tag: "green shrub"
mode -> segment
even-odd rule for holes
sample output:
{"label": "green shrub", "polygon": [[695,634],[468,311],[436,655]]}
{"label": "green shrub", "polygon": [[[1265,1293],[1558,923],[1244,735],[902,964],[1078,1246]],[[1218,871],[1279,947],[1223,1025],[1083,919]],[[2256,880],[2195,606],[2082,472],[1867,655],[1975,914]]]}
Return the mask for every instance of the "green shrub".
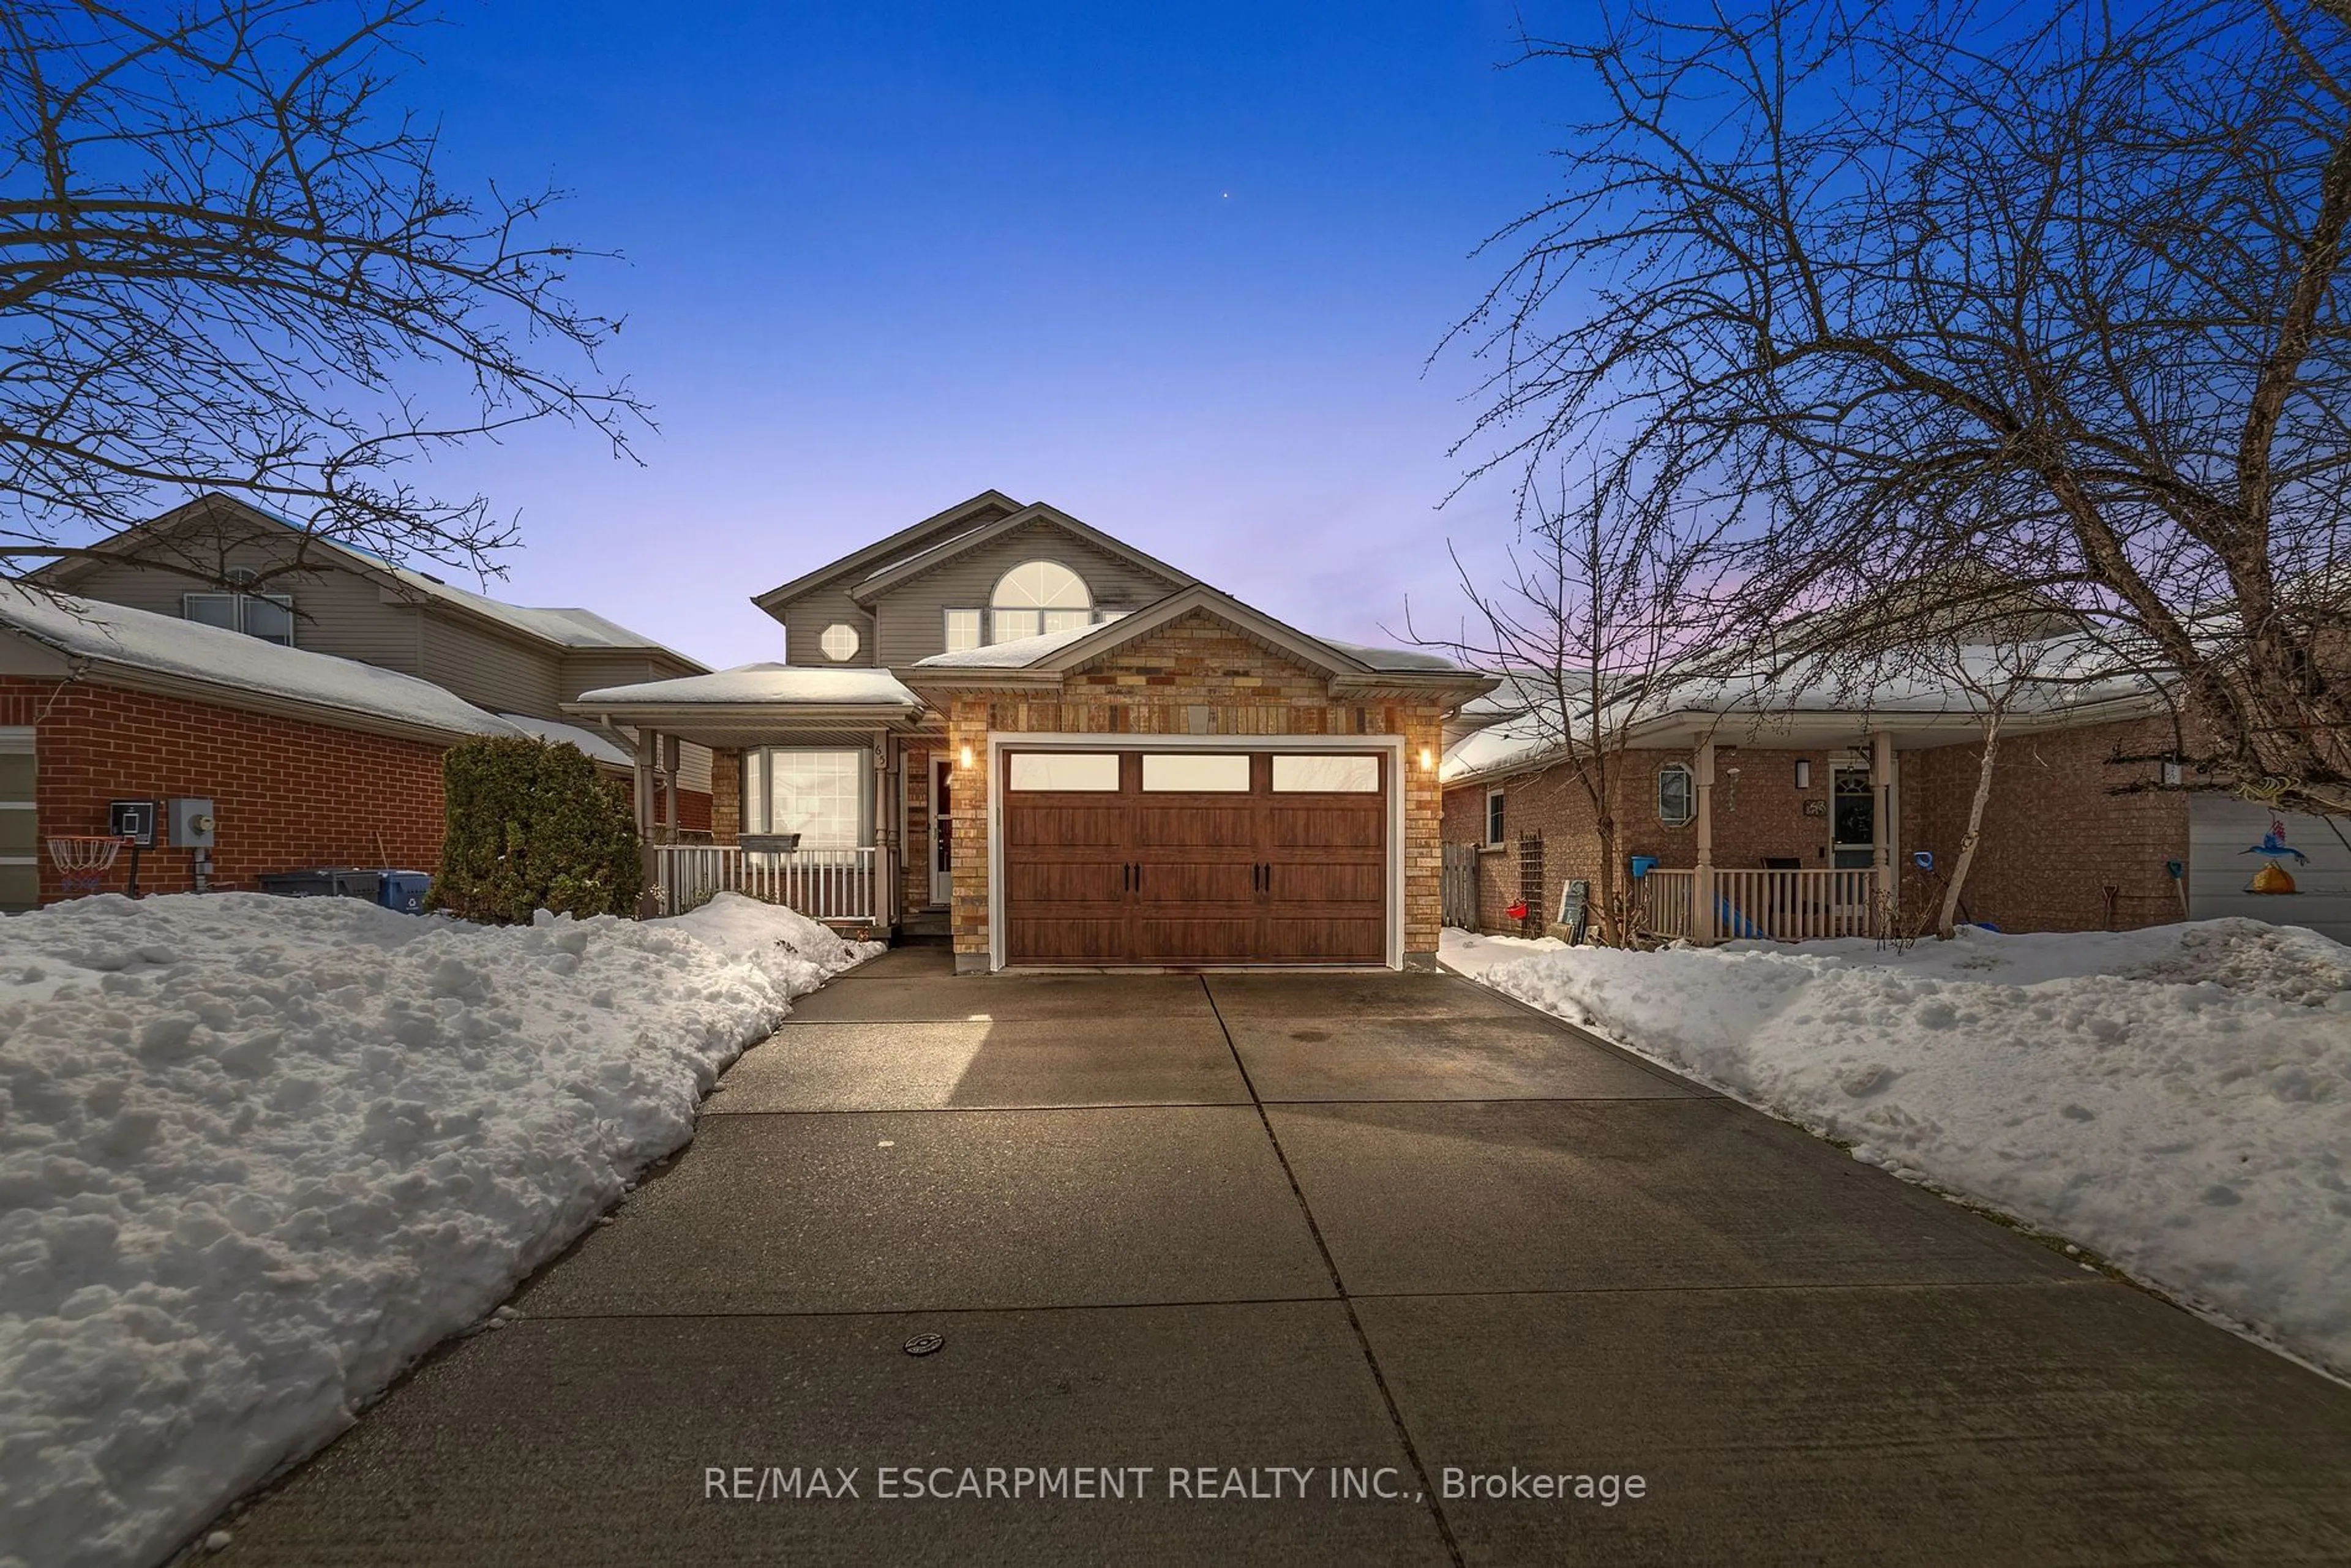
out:
{"label": "green shrub", "polygon": [[579,916],[634,913],[644,883],[638,836],[627,800],[575,746],[519,738],[482,737],[455,744],[444,755],[445,831],[431,904],[468,919],[496,924],[527,924],[538,907]]}

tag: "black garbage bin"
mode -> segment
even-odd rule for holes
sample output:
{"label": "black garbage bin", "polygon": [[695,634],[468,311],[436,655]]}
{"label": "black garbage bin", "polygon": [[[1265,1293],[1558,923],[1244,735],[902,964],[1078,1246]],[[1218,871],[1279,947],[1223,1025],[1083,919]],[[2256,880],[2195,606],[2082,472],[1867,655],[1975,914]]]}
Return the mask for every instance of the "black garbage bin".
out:
{"label": "black garbage bin", "polygon": [[381,902],[384,872],[375,869],[323,867],[277,873],[263,873],[257,880],[262,893],[278,896],[339,896],[360,898],[371,902]]}

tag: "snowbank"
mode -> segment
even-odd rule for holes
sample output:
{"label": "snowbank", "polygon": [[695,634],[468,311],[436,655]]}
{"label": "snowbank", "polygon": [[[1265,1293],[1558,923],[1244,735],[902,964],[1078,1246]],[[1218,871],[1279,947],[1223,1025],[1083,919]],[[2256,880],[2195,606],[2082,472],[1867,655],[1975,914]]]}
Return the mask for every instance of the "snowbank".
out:
{"label": "snowbank", "polygon": [[808,919],[729,894],[694,914],[659,922],[551,919],[533,928],[492,929],[394,914],[358,901],[229,895],[85,899],[0,922],[0,1565],[152,1562],[242,1490],[332,1436],[413,1357],[487,1313],[518,1280],[580,1234],[646,1165],[688,1139],[700,1097],[736,1054],[776,1026],[794,998],[867,955]]}
{"label": "snowbank", "polygon": [[2241,1324],[2306,1357],[2351,1372],[2351,949],[2304,930],[2231,918],[2116,934],[2001,936],[1976,930],[1896,954],[1862,940],[1630,953],[1445,934],[1444,960],[1496,988],[1854,1146],[1855,1157],[1971,1197],[2088,1248],[2182,1300]]}

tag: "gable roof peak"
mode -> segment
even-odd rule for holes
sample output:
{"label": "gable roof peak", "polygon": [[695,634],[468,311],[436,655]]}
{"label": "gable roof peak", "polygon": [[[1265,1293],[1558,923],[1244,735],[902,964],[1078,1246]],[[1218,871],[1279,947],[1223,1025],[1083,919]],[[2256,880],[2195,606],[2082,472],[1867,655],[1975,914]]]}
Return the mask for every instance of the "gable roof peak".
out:
{"label": "gable roof peak", "polygon": [[1024,510],[1024,504],[991,487],[774,588],[752,596],[754,605],[780,621],[779,607],[786,601],[823,582],[862,569],[884,568],[894,560],[926,549],[956,529],[967,531],[999,517]]}

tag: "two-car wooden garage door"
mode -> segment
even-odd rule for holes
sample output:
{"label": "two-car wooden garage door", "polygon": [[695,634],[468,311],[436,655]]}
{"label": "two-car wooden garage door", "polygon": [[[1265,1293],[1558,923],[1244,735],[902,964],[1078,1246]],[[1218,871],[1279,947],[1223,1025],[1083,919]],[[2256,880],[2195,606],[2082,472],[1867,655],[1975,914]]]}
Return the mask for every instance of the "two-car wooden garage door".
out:
{"label": "two-car wooden garage door", "polygon": [[1002,758],[1006,960],[1012,964],[1375,964],[1386,961],[1390,764],[1384,754],[1233,752],[1010,752]]}

